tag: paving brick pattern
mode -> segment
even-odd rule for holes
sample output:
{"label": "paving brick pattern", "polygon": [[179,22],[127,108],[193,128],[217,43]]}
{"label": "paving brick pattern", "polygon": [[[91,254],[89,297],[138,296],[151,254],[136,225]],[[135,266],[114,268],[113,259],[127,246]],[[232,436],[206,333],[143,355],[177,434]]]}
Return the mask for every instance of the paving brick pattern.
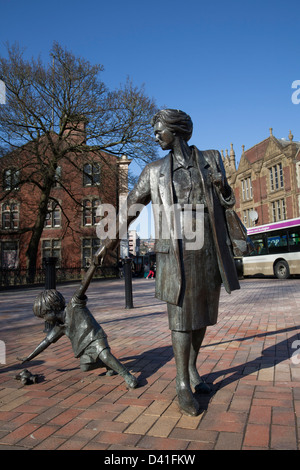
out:
{"label": "paving brick pattern", "polygon": [[[107,377],[102,370],[87,372],[80,371],[78,359],[74,359],[69,341],[65,336],[26,366],[34,374],[40,375],[38,384],[24,386],[14,377],[22,368],[15,358],[26,356],[44,338],[43,323],[32,314],[33,301],[40,288],[11,290],[0,293],[0,340],[6,344],[6,364],[0,365],[0,449],[69,450],[217,450],[264,450],[268,449],[299,450],[300,383],[300,279],[281,281],[274,279],[246,279],[241,281],[241,289],[229,295],[222,289],[218,324],[209,328],[198,361],[199,370],[213,390],[210,396],[198,396],[202,411],[196,419],[182,414],[178,408],[175,390],[175,367],[167,321],[166,305],[154,298],[154,280],[133,279],[133,309],[125,309],[124,285],[122,280],[96,281],[91,284],[88,293],[90,309],[106,331],[112,351],[139,379],[139,388],[128,391],[120,376]],[[77,287],[73,284],[58,287],[68,300]]]}

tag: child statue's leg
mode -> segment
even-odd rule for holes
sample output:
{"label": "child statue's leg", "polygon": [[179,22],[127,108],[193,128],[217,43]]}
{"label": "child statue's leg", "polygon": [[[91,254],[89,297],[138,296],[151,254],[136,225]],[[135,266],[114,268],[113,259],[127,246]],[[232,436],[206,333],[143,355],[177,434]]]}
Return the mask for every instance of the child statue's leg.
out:
{"label": "child statue's leg", "polygon": [[136,388],[137,386],[138,381],[137,380],[120,362],[110,351],[111,350],[107,348],[103,350],[102,350],[99,355],[99,359],[107,366],[111,369],[116,372],[123,377],[129,388]]}

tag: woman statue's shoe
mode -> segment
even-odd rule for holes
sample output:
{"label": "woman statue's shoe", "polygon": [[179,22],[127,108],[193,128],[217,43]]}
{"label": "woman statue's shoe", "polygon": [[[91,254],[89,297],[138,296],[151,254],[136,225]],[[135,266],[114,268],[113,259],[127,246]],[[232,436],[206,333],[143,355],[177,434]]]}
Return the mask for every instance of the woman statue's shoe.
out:
{"label": "woman statue's shoe", "polygon": [[210,386],[204,381],[202,381],[194,386],[195,392],[201,394],[210,394],[212,390]]}
{"label": "woman statue's shoe", "polygon": [[181,411],[190,416],[196,416],[200,413],[200,409],[199,405],[197,401],[194,397],[192,392],[189,386],[185,386],[184,384],[180,384],[180,385],[177,384],[176,388],[177,396],[179,404]]}
{"label": "woman statue's shoe", "polygon": [[190,381],[191,385],[195,390],[196,393],[208,394],[212,391],[210,386],[202,379],[197,370],[190,370]]}

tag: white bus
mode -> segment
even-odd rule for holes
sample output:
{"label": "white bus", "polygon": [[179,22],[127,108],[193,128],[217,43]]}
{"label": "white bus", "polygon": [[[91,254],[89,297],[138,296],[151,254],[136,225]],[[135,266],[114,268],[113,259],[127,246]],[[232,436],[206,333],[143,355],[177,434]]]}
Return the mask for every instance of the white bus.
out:
{"label": "white bus", "polygon": [[242,258],[242,267],[244,276],[263,275],[274,275],[279,279],[286,279],[291,275],[296,275],[300,274],[300,218],[293,219],[272,223],[247,229],[247,232],[254,245],[254,250],[248,255]]}

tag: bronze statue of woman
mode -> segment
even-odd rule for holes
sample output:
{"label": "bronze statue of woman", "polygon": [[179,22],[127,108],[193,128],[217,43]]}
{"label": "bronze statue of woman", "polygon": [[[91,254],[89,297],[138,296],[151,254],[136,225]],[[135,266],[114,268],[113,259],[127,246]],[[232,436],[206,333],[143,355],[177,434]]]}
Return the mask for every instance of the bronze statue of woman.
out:
{"label": "bronze statue of woman", "polygon": [[[201,379],[196,366],[198,355],[207,327],[217,322],[221,283],[228,293],[240,288],[234,263],[233,251],[226,222],[226,210],[232,208],[235,202],[234,194],[227,181],[222,159],[219,152],[215,150],[200,151],[194,146],[187,145],[193,130],[192,118],[182,111],[173,109],[166,109],[158,112],[152,119],[155,137],[162,149],[170,151],[165,157],[146,166],[133,190],[129,193],[127,201],[128,210],[134,204],[148,204],[151,200],[154,214],[156,246],[156,297],[167,302],[168,317],[177,372],[176,379],[176,388],[179,405],[183,412],[193,416],[199,413],[199,405],[193,393],[193,389],[198,393],[210,393],[210,387]],[[183,213],[186,207],[190,210],[192,227],[197,227],[198,207],[202,208],[203,223],[201,224],[203,243],[193,245],[182,230]],[[95,256],[94,263],[102,262],[108,250],[116,247],[119,241],[108,239]],[[131,223],[136,216],[128,216],[126,222]]]}

